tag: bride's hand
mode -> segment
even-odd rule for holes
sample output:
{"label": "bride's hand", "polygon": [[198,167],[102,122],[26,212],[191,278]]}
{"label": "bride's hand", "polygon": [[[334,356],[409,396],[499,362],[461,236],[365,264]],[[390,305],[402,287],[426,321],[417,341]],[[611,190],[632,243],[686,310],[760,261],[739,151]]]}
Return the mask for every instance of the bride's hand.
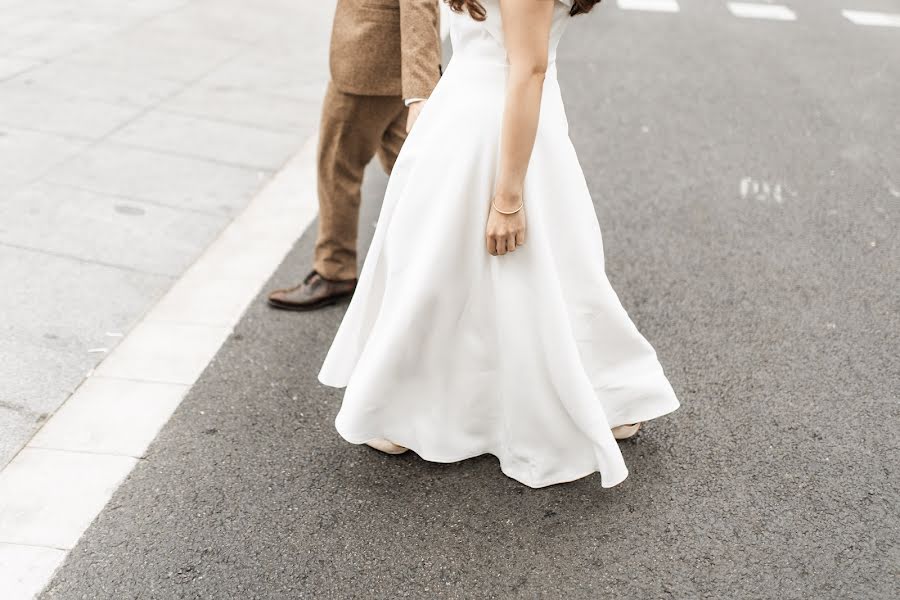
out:
{"label": "bride's hand", "polygon": [[515,197],[502,196],[498,194],[493,199],[486,227],[486,239],[487,249],[490,254],[495,256],[513,252],[518,247],[525,243],[526,223],[524,207],[513,214],[506,215],[497,210],[508,212],[513,211],[522,206],[521,196]]}

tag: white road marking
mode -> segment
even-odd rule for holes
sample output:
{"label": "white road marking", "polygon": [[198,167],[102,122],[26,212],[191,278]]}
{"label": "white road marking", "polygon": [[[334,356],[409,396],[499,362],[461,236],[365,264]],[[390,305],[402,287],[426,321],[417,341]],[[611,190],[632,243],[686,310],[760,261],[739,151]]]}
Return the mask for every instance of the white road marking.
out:
{"label": "white road marking", "polygon": [[792,21],[796,20],[796,14],[786,6],[774,4],[746,3],[741,2],[728,2],[729,9],[733,15],[741,18],[764,19],[771,20]]}
{"label": "white road marking", "polygon": [[751,177],[745,177],[741,179],[739,187],[741,198],[751,198],[761,202],[782,204],[784,200],[783,188],[780,183],[773,183],[757,180]]}
{"label": "white road marking", "polygon": [[851,10],[843,10],[842,15],[854,24],[868,26],[877,26],[900,27],[900,14],[883,13]]}
{"label": "white road marking", "polygon": [[673,13],[679,12],[680,8],[676,0],[617,0],[619,8],[625,10],[630,10]]}
{"label": "white road marking", "polygon": [[[792,9],[784,5],[753,2],[728,2],[729,11],[735,16],[741,18],[786,21],[797,21],[797,15]],[[900,14],[852,10],[842,10],[842,15],[854,24],[868,26],[900,27]],[[681,11],[677,0],[617,0],[618,7],[623,10],[676,13]],[[444,29],[448,20],[445,16],[442,20],[442,37],[446,38],[449,32]]]}

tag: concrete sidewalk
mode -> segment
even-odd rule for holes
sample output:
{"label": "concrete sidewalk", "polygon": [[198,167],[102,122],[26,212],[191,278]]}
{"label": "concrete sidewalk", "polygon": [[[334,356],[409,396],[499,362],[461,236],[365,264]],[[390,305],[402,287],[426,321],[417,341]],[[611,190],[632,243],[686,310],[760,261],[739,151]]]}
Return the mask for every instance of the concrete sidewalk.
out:
{"label": "concrete sidewalk", "polygon": [[0,279],[6,288],[0,299],[0,465],[5,465],[88,374],[166,291],[288,158],[296,153],[314,131],[327,78],[327,44],[334,2],[197,0],[0,0]]}

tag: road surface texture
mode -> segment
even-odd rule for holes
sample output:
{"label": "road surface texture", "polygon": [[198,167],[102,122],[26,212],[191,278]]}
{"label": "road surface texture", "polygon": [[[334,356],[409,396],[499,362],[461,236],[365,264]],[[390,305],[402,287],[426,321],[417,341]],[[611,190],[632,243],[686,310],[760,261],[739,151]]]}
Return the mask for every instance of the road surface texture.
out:
{"label": "road surface texture", "polygon": [[[621,445],[632,475],[616,489],[601,490],[599,476],[535,491],[504,477],[490,455],[452,465],[429,464],[412,455],[390,457],[342,442],[332,427],[342,394],[317,384],[316,373],[343,313],[342,306],[308,314],[280,313],[256,301],[141,463],[85,535],[42,597],[46,598],[745,598],[896,599],[900,562],[898,397],[900,157],[896,101],[900,94],[900,29],[856,26],[841,18],[838,4],[797,1],[795,22],[737,19],[719,2],[686,3],[678,14],[621,11],[611,3],[573,24],[561,54],[559,68],[571,129],[604,232],[609,276],[630,314],[655,347],[684,406]],[[272,286],[294,283],[307,269],[313,237],[308,231],[273,278]],[[363,244],[369,240],[384,179],[373,172],[367,186]]]}

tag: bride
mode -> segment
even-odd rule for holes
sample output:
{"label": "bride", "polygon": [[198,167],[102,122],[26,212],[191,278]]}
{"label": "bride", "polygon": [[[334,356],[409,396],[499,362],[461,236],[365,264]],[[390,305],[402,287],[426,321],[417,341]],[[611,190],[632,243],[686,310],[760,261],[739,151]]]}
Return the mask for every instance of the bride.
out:
{"label": "bride", "polygon": [[606,278],[600,230],[583,174],[568,135],[568,126],[556,77],[556,49],[570,16],[589,12],[597,0],[450,0],[453,58],[402,149],[390,178],[376,231],[353,298],[318,377],[323,384],[347,388],[335,426],[344,439],[396,455],[410,449],[427,461],[454,462],[487,453],[497,456],[503,473],[533,488],[571,481],[599,471],[603,488],[623,482],[628,472],[616,441],[635,434],[641,423],[674,411],[679,404],[652,348],[633,325]]}

